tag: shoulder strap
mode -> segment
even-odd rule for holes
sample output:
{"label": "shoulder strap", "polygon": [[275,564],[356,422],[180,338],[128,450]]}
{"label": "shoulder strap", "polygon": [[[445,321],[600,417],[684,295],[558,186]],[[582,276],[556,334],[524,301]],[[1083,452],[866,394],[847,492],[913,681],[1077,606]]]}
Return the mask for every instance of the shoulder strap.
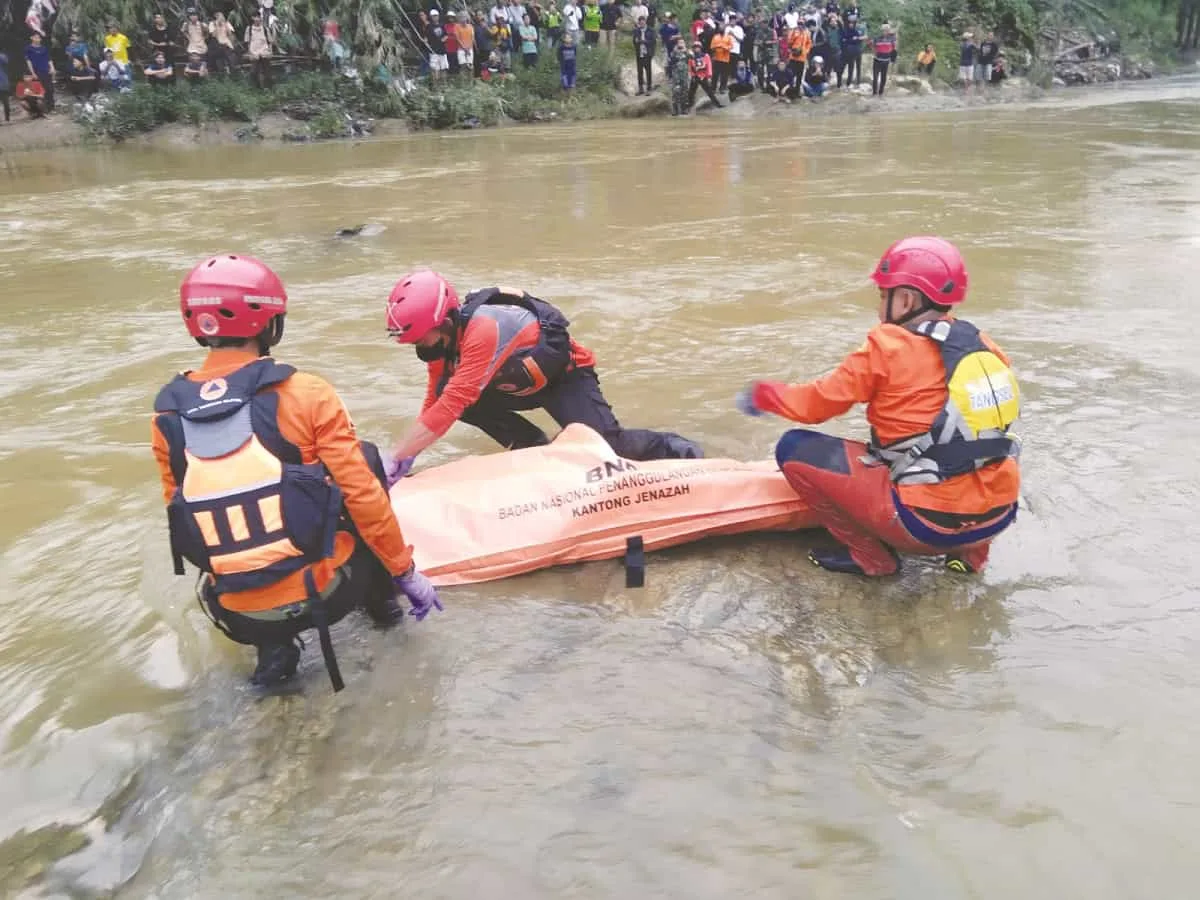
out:
{"label": "shoulder strap", "polygon": [[251,424],[255,434],[266,449],[283,462],[298,465],[304,463],[300,449],[283,437],[278,421],[278,410],[279,394],[273,391],[263,391],[256,394],[251,404]]}
{"label": "shoulder strap", "polygon": [[155,426],[166,441],[169,452],[169,464],[176,486],[181,485],[187,468],[185,452],[185,443],[181,419],[177,413],[168,411],[161,411],[155,422]]}

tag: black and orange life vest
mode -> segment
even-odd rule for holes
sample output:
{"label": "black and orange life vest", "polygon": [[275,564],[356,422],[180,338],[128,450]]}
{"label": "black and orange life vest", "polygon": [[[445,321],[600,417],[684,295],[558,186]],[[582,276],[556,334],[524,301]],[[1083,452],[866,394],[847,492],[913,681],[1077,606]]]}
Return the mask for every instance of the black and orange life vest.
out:
{"label": "black and orange life vest", "polygon": [[168,445],[177,490],[167,506],[171,543],[177,574],[183,574],[182,558],[212,575],[217,593],[235,592],[265,587],[332,554],[342,511],[342,495],[322,464],[304,464],[299,450],[282,436],[277,423],[277,394],[267,389],[289,379],[296,369],[263,357],[229,375],[197,383],[182,373],[161,390],[155,402],[157,425]]}

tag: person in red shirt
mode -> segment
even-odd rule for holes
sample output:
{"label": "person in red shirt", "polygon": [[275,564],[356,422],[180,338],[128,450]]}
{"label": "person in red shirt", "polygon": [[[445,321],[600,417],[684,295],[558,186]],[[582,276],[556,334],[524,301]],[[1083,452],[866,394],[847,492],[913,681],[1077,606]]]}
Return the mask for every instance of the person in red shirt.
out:
{"label": "person in red shirt", "polygon": [[692,108],[698,88],[702,88],[714,106],[721,109],[722,105],[714,92],[713,79],[713,64],[710,55],[704,52],[701,41],[694,41],[692,53],[688,60],[688,64],[690,79],[688,95],[688,111]]}
{"label": "person in red shirt", "polygon": [[517,288],[493,287],[469,293],[461,304],[452,284],[435,271],[423,269],[405,275],[395,286],[387,302],[387,332],[397,343],[416,345],[417,356],[428,366],[428,384],[421,414],[396,446],[388,470],[389,484],[407,474],[417,456],[461,420],[480,429],[509,450],[548,444],[546,434],[518,412],[543,408],[561,427],[580,422],[602,435],[619,456],[627,459],[702,458],[700,446],[674,433],[621,427],[600,389],[593,354],[570,337],[567,320],[557,308]]}
{"label": "person in red shirt", "polygon": [[432,607],[442,608],[432,584],[415,567],[384,486],[387,477],[377,448],[358,438],[345,407],[332,386],[322,379],[277,362],[268,355],[282,336],[288,297],[280,278],[257,258],[223,254],[203,260],[185,278],[180,289],[181,312],[190,335],[209,352],[199,370],[180,373],[159,392],[152,421],[151,442],[162,485],[176,574],[183,575],[185,558],[204,573],[198,591],[202,607],[229,639],[258,648],[258,664],[251,682],[265,687],[293,676],[300,657],[297,635],[315,627],[335,691],[342,686],[327,628],[359,605],[380,625],[399,622],[406,612],[393,599],[399,592],[411,600],[413,616],[421,621]]}
{"label": "person in red shirt", "polygon": [[872,276],[880,294],[879,325],[871,330],[864,344],[827,375],[806,385],[756,380],[738,397],[738,409],[753,416],[768,412],[804,423],[822,423],[864,402],[871,429],[870,443],[840,439],[807,429],[789,430],[776,445],[776,458],[785,477],[842,547],[810,551],[810,561],[828,570],[874,576],[893,574],[901,567],[897,552],[946,557],[947,568],[960,572],[979,572],[986,562],[992,540],[1015,520],[1019,493],[1019,440],[1009,432],[1019,415],[1019,388],[1008,359],[993,341],[969,323],[950,314],[965,299],[969,277],[958,249],[937,237],[912,237],[895,242],[883,255]]}
{"label": "person in red shirt", "polygon": [[457,23],[457,15],[453,10],[446,12],[446,24],[444,32],[443,44],[447,58],[450,75],[455,76],[461,71],[459,52],[461,48],[458,38]]}

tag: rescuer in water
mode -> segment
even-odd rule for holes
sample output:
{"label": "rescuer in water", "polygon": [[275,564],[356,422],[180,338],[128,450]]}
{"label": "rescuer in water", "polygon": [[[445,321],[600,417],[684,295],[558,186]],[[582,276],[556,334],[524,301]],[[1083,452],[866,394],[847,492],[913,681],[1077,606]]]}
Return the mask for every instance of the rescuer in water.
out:
{"label": "rescuer in water", "polygon": [[547,434],[517,412],[542,408],[562,427],[579,422],[600,433],[619,456],[633,460],[703,457],[700,446],[674,433],[622,428],[601,391],[592,353],[570,338],[567,320],[556,307],[519,289],[492,287],[469,293],[461,304],[451,283],[432,270],[417,270],[402,277],[389,296],[386,313],[388,334],[399,343],[416,345],[417,356],[428,365],[428,386],[420,416],[396,446],[388,470],[389,485],[408,473],[416,456],[440,438],[458,419],[480,429],[509,450],[548,444]]}
{"label": "rescuer in water", "polygon": [[201,602],[214,624],[232,640],[257,647],[259,661],[251,682],[264,687],[292,677],[300,659],[299,632],[316,627],[334,690],[342,686],[327,628],[359,605],[378,623],[390,626],[406,614],[394,595],[405,594],[418,621],[441,603],[431,582],[416,569],[385,490],[384,466],[376,446],[359,440],[341,399],[327,381],[275,361],[268,354],[282,336],[288,300],[282,280],[262,262],[246,256],[220,255],[201,261],[185,278],[180,289],[181,312],[188,331],[209,352],[199,370],[180,373],[157,395],[151,446],[160,471],[176,574],[184,575],[183,558],[206,574],[199,589]]}
{"label": "rescuer in water", "polygon": [[897,551],[917,555],[946,555],[946,566],[956,572],[981,572],[992,540],[1016,519],[1019,489],[1019,441],[1009,430],[1019,416],[1019,387],[1007,357],[984,333],[950,313],[965,300],[969,277],[958,249],[937,237],[910,237],[894,243],[882,256],[871,278],[879,288],[879,325],[870,331],[864,344],[827,375],[806,385],[756,380],[738,397],[738,408],[751,416],[769,412],[803,423],[821,423],[863,402],[871,429],[870,444],[840,439],[807,429],[788,430],[776,445],[776,458],[785,477],[842,547],[810,551],[811,562],[830,571],[878,576],[896,573],[901,565]]}

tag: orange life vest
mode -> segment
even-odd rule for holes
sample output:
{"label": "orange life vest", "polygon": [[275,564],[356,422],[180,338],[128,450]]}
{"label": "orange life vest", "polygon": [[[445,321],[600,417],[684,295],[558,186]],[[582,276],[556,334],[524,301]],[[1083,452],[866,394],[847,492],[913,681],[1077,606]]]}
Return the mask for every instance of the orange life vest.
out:
{"label": "orange life vest", "polygon": [[170,447],[170,460],[177,487],[167,509],[176,574],[183,574],[182,558],[212,575],[218,594],[264,587],[332,554],[334,538],[341,520],[342,494],[321,464],[304,465],[299,450],[282,437],[275,416],[276,395],[267,389],[288,379],[296,370],[264,357],[226,377],[198,383],[181,374],[163,388],[155,402],[158,426]]}

